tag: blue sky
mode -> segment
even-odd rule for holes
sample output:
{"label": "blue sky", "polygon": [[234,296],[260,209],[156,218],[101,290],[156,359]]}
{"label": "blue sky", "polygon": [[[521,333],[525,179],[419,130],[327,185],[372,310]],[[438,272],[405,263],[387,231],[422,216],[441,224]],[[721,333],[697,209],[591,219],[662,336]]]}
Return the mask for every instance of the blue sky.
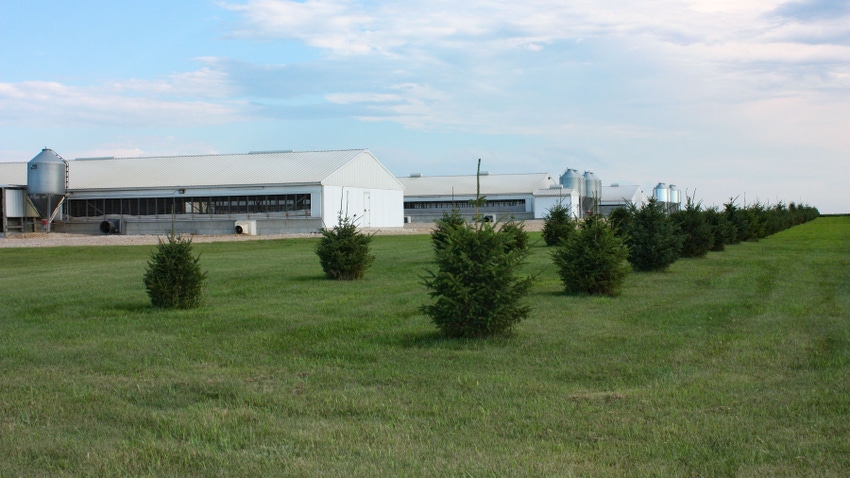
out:
{"label": "blue sky", "polygon": [[474,174],[478,157],[490,173],[562,172],[567,168],[593,171],[604,183],[640,184],[648,194],[657,182],[672,183],[707,206],[728,201],[805,202],[827,213],[850,212],[850,1],[676,0],[483,1],[466,3],[450,1],[240,0],[125,1],[0,1],[0,161],[28,161],[46,146],[67,157],[226,153],[284,149],[309,150],[368,148],[395,174]]}

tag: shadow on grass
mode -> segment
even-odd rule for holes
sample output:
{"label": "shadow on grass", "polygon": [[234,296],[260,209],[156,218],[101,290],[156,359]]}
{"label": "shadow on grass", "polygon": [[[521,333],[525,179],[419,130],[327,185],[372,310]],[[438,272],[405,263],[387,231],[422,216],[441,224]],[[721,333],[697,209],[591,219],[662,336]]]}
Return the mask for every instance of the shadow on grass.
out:
{"label": "shadow on grass", "polygon": [[431,331],[401,333],[393,336],[387,336],[385,340],[385,344],[399,346],[403,348],[437,348],[464,349],[470,346],[481,345],[504,345],[509,343],[514,336],[514,333],[508,332],[491,336],[462,338],[456,337],[449,337],[437,330]]}
{"label": "shadow on grass", "polygon": [[139,302],[140,301],[129,302],[109,303],[105,303],[101,305],[100,309],[107,311],[116,311],[135,314],[141,314],[154,312],[164,310],[153,307],[149,301]]}
{"label": "shadow on grass", "polygon": [[294,282],[323,282],[328,280],[325,275],[315,275],[295,276],[289,277],[288,280]]}
{"label": "shadow on grass", "polygon": [[436,329],[431,331],[411,332],[407,332],[396,335],[386,337],[386,343],[400,346],[404,348],[424,348],[442,345],[454,341],[448,338]]}

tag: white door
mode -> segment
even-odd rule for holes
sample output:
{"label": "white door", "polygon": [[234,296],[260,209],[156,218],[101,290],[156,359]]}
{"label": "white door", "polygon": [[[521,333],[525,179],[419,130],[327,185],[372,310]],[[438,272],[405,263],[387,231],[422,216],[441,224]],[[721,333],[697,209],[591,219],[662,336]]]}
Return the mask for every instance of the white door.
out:
{"label": "white door", "polygon": [[371,223],[370,214],[371,210],[370,199],[370,191],[365,191],[363,198],[363,210],[361,218],[361,227],[371,227]]}

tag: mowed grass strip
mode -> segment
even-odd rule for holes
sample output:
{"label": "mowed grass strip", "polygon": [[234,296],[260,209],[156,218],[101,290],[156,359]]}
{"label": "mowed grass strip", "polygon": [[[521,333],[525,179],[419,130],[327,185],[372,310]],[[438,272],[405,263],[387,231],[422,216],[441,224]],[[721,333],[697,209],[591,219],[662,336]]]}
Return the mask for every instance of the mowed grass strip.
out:
{"label": "mowed grass strip", "polygon": [[0,249],[0,476],[715,476],[849,476],[850,467],[850,217],[825,217],[756,242],[736,245],[702,259],[677,261],[666,273],[630,274],[619,298],[564,296],[548,249],[539,240],[525,269],[539,276],[529,298],[534,310],[509,336],[483,340],[450,340],[440,337],[418,307],[429,299],[419,276],[433,265],[429,236],[376,236],[372,247],[377,259],[363,281],[325,281],[311,239],[196,244],[210,278],[202,308],[186,311],[152,310],[141,281],[152,247]]}

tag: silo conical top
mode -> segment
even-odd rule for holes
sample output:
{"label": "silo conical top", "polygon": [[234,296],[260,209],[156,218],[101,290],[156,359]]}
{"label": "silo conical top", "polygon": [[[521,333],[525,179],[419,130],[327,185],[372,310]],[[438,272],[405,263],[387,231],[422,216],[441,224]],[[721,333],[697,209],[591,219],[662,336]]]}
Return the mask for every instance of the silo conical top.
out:
{"label": "silo conical top", "polygon": [[602,189],[601,181],[592,171],[587,171],[583,174],[586,181],[587,197],[593,198],[598,200],[601,196],[601,187]]}
{"label": "silo conical top", "polygon": [[655,201],[665,203],[669,201],[669,189],[666,183],[661,182],[653,189]]}
{"label": "silo conical top", "polygon": [[579,197],[583,197],[585,195],[586,183],[585,178],[574,169],[568,169],[560,176],[560,184],[567,188],[573,189],[577,192]]}
{"label": "silo conical top", "polygon": [[45,147],[42,151],[28,162],[29,164],[36,163],[65,162],[57,153],[56,153],[51,149]]}
{"label": "silo conical top", "polygon": [[681,198],[680,191],[675,185],[671,184],[669,186],[669,202],[673,204],[677,204],[677,205],[681,203]]}

